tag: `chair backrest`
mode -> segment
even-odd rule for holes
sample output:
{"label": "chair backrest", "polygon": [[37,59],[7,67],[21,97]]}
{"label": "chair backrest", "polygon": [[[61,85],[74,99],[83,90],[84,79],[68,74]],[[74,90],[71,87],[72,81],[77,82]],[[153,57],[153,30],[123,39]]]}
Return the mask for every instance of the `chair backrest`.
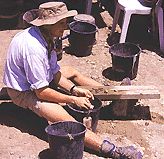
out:
{"label": "chair backrest", "polygon": [[155,7],[158,1],[161,1],[159,0],[139,0],[139,1],[143,6],[150,7]]}

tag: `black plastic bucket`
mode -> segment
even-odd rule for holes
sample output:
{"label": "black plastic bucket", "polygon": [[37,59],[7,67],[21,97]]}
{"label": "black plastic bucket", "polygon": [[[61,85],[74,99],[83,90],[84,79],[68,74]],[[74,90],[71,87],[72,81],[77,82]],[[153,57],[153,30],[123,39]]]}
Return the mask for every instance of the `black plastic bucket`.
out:
{"label": "black plastic bucket", "polygon": [[57,122],[47,126],[45,130],[48,135],[48,138],[50,149],[52,157],[56,159],[82,159],[83,155],[84,145],[84,140],[86,129],[86,128],[83,124],[79,122],[65,121],[60,121],[62,122]]}
{"label": "black plastic bucket", "polygon": [[138,70],[139,57],[141,52],[141,48],[135,44],[127,42],[125,43],[120,43],[112,45],[109,51],[111,53],[112,59],[112,69],[117,72],[120,72],[125,77],[130,77],[128,78],[132,79],[136,78]]}
{"label": "black plastic bucket", "polygon": [[87,110],[82,110],[78,107],[76,105],[70,104],[72,105],[68,104],[68,107],[66,109],[69,113],[70,114],[74,117],[77,121],[82,122],[84,121],[84,118],[88,118],[91,117],[91,129],[94,133],[96,130],[99,118],[100,110],[102,106],[102,102],[97,98],[95,96],[94,100],[91,101],[91,102],[94,107],[93,109]]}
{"label": "black plastic bucket", "polygon": [[70,32],[69,40],[70,46],[72,53],[73,53],[77,56],[81,57],[90,55],[92,51],[93,44],[95,43],[95,35],[97,31],[97,26],[88,22],[80,21],[74,21],[69,24]]}

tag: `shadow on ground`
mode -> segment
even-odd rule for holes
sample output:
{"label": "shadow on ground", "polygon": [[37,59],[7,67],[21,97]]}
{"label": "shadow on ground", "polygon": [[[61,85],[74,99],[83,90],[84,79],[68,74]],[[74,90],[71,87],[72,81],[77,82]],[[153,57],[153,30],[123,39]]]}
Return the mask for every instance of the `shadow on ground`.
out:
{"label": "shadow on ground", "polygon": [[53,159],[53,155],[51,153],[50,149],[45,149],[39,153],[38,158],[39,159]]}
{"label": "shadow on ground", "polygon": [[164,117],[161,115],[155,112],[150,112],[150,107],[148,106],[143,105],[136,101],[138,100],[130,100],[132,101],[128,100],[130,101],[128,102],[132,104],[128,104],[127,109],[127,115],[125,116],[116,116],[113,111],[113,107],[115,106],[115,102],[117,101],[112,102],[108,105],[106,105],[101,109],[100,114],[100,120],[152,120],[150,121],[155,122],[160,124],[164,124]]}
{"label": "shadow on ground", "polygon": [[42,140],[47,141],[47,135],[45,132],[45,128],[48,124],[46,120],[35,115],[32,111],[21,108],[15,105],[11,102],[4,102],[0,104],[0,123],[1,125],[5,125],[9,127],[14,127],[18,129],[22,132],[28,133],[37,137],[41,139]]}
{"label": "shadow on ground", "polygon": [[122,81],[125,77],[126,79],[126,75],[123,73],[114,71],[112,68],[113,67],[109,67],[105,69],[102,71],[102,74],[105,78],[116,81]]}
{"label": "shadow on ground", "polygon": [[[56,155],[53,155],[50,149],[45,149],[39,153],[38,158],[39,159],[54,159],[54,156]],[[91,150],[92,149],[85,148],[85,151],[91,154],[99,156],[101,155],[95,151]],[[102,158],[102,153],[101,156]],[[104,155],[104,157],[105,157],[105,156]]]}
{"label": "shadow on ground", "polygon": [[100,120],[152,120],[149,106],[144,106],[140,104],[132,105],[128,105],[127,111],[127,115],[125,116],[118,116],[114,115],[113,110],[114,103],[110,103],[112,104],[106,106],[101,109],[100,114]]}
{"label": "shadow on ground", "polygon": [[[48,124],[46,120],[35,115],[32,111],[28,110],[26,110],[15,105],[11,102],[2,102],[0,105],[0,123],[1,125],[5,125],[9,127],[14,127],[22,132],[28,133],[35,136],[44,141],[48,142],[47,138],[47,134],[45,132],[45,128]],[[150,111],[149,106],[145,106],[140,104],[136,105],[130,107],[130,110],[128,110],[128,115],[123,117],[114,116],[112,110],[112,102],[111,104],[106,106],[101,109],[100,114],[100,120],[150,120],[160,123],[160,124],[164,124],[164,118],[158,114],[152,112],[150,115]],[[54,157],[53,156],[49,148],[48,148],[41,151],[38,156],[39,159],[51,159]],[[101,155],[89,149],[85,148],[85,151],[98,156]]]}
{"label": "shadow on ground", "polygon": [[[0,104],[0,115],[1,113],[0,120],[0,124],[5,125],[10,127],[14,127],[22,131],[36,136],[41,139],[45,141],[47,141],[47,136],[45,132],[45,128],[48,124],[48,123],[45,119],[41,118],[33,113],[32,111],[21,108],[15,105],[11,102],[4,102]],[[130,106],[128,116],[123,118],[121,117],[117,117],[112,115],[112,109],[113,103],[109,104],[111,105],[105,106],[103,107],[100,112],[100,121],[102,118],[102,120],[106,119],[107,120],[141,120],[139,119],[147,120],[151,120],[151,116],[149,107],[138,104],[139,105]]]}

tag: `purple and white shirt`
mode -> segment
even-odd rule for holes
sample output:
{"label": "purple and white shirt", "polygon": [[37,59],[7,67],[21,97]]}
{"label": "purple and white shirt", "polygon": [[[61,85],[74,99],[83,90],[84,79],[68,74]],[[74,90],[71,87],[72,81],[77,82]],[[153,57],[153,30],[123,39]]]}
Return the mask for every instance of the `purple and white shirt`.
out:
{"label": "purple and white shirt", "polygon": [[50,59],[48,59],[48,52],[46,48],[47,44],[40,32],[40,31],[37,27],[33,26],[31,27],[26,29],[21,32],[16,34],[14,38],[12,40],[9,47],[7,57],[4,73],[4,76],[3,81],[6,86],[20,91],[38,89],[49,85],[49,84],[53,79],[53,75],[57,73],[58,72],[60,68],[58,64],[57,63],[57,59],[56,52],[52,50]]}

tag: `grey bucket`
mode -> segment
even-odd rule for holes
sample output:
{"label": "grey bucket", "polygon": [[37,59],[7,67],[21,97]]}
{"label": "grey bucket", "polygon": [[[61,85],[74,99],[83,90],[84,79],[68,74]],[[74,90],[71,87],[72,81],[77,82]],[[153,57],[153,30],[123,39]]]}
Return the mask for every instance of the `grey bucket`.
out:
{"label": "grey bucket", "polygon": [[112,69],[117,72],[120,72],[123,76],[123,78],[128,77],[131,79],[132,79],[136,78],[138,70],[139,58],[141,52],[141,48],[137,45],[133,43],[127,42],[123,43],[119,43],[112,45],[109,51],[111,53],[112,61]]}
{"label": "grey bucket", "polygon": [[77,106],[72,104],[68,104],[66,109],[70,115],[72,115],[77,121],[82,122],[85,120],[83,119],[87,117],[91,117],[91,130],[94,132],[96,132],[96,130],[98,123],[100,112],[101,107],[102,109],[102,103],[98,98],[94,97],[94,101],[93,99],[91,102],[94,107],[93,109],[87,110],[83,110],[78,107]]}
{"label": "grey bucket", "polygon": [[86,128],[83,124],[79,122],[67,121],[59,121],[61,122],[56,122],[52,124],[47,126],[45,130],[48,136],[48,138],[51,154],[52,158],[59,159],[82,159],[83,155],[84,145],[84,140],[86,129]]}
{"label": "grey bucket", "polygon": [[97,26],[88,22],[80,21],[74,21],[69,24],[70,32],[69,40],[68,38],[70,44],[70,48],[73,53],[74,54],[79,57],[87,56],[91,54],[93,45],[94,45],[96,39],[95,37],[97,30]]}
{"label": "grey bucket", "polygon": [[72,18],[76,21],[89,22],[87,23],[95,24],[95,18],[93,16],[86,14],[78,14],[76,15]]}

